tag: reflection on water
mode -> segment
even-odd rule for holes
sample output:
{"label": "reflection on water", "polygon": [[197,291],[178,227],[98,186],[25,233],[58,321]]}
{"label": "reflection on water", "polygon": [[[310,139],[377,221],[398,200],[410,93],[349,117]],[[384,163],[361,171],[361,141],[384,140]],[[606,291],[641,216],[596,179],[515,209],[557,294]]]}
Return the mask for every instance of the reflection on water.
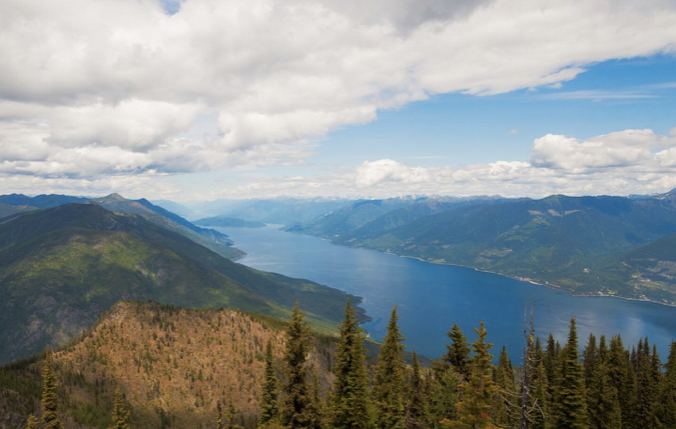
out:
{"label": "reflection on water", "polygon": [[625,345],[636,344],[641,337],[648,336],[651,342],[657,342],[660,355],[666,360],[669,345],[676,336],[676,308],[649,303],[610,298],[575,297],[557,290],[467,268],[438,265],[368,250],[337,246],[318,238],[283,232],[272,226],[258,229],[230,228],[223,229],[248,256],[239,261],[245,265],[294,277],[305,278],[363,297],[362,306],[374,320],[364,326],[374,338],[382,339],[392,306],[398,305],[402,333],[407,337],[407,347],[430,357],[437,357],[445,352],[446,333],[450,325],[457,323],[472,342],[475,337],[472,329],[484,320],[491,341],[496,344],[494,355],[504,343],[517,365],[523,343],[524,308],[531,297],[535,303],[534,320],[537,333],[545,340],[549,331],[562,343],[566,340],[568,323],[572,314],[576,316],[581,344],[585,344],[589,333],[612,335],[621,332]]}

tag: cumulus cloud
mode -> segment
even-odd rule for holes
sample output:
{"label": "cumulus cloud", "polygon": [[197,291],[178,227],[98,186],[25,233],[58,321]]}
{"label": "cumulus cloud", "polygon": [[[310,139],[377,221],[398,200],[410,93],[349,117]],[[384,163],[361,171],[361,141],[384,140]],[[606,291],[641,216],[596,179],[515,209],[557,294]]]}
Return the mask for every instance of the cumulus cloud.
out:
{"label": "cumulus cloud", "polygon": [[[421,0],[378,0],[366,3],[353,0],[293,0],[282,2],[271,0],[188,0],[184,1],[128,0],[6,0],[0,6],[0,172],[52,178],[66,177],[97,180],[103,175],[163,174],[300,163],[313,154],[312,139],[342,126],[373,121],[379,110],[392,108],[439,93],[458,92],[487,95],[546,85],[554,87],[581,74],[587,64],[615,58],[628,58],[672,50],[676,41],[676,8],[672,1],[654,2],[647,8],[643,2],[504,0],[469,1]],[[620,156],[603,149],[605,143],[560,141],[566,151],[582,146],[594,153],[579,161],[587,168],[634,162],[649,155],[642,149],[626,144]],[[422,171],[372,163],[363,167],[359,186],[367,187],[381,175],[407,183],[425,178]],[[566,167],[546,136],[532,157],[533,165]],[[184,134],[203,115],[217,117],[208,136],[186,139]],[[662,156],[664,165],[672,162],[669,154]],[[599,143],[602,149],[589,149]]]}

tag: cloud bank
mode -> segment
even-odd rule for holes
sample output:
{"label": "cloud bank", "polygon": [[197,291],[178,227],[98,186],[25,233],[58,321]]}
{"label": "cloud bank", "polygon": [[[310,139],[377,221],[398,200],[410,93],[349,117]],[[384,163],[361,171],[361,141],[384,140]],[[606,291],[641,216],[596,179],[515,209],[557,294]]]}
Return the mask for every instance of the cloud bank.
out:
{"label": "cloud bank", "polygon": [[[469,1],[423,0],[378,0],[366,3],[353,0],[231,0],[185,0],[172,15],[156,0],[6,0],[0,4],[0,184],[17,183],[25,187],[43,182],[42,189],[53,189],[49,183],[84,190],[98,189],[96,183],[136,183],[143,178],[264,166],[301,164],[314,154],[315,138],[340,127],[374,121],[379,110],[390,109],[440,93],[459,92],[477,95],[490,95],[573,80],[590,64],[610,59],[642,56],[676,50],[676,5],[671,1],[642,2],[630,0],[562,1],[518,0]],[[436,173],[376,160],[359,170],[355,186],[363,190],[386,180],[429,182]],[[528,168],[565,168],[567,154],[576,153],[577,145],[595,142],[552,141],[556,136],[545,136],[536,145]],[[647,155],[629,143],[619,155],[598,150],[584,168],[633,162]],[[211,132],[196,136],[192,128],[202,117],[214,117]],[[522,168],[495,164],[496,171]],[[674,161],[665,153],[661,166]]]}

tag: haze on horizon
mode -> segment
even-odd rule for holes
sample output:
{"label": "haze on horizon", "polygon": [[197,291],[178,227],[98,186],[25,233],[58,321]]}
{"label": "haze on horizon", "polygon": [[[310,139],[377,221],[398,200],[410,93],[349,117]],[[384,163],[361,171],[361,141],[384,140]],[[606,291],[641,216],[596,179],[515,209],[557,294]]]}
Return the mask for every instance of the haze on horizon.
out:
{"label": "haze on horizon", "polygon": [[7,0],[0,4],[0,183],[3,193],[100,195],[117,192],[131,198],[169,199],[178,201],[287,196],[369,197],[500,194],[506,196],[651,194],[676,188],[676,0],[637,1],[435,0],[375,0],[367,3],[350,0],[236,0],[225,2],[214,0]]}

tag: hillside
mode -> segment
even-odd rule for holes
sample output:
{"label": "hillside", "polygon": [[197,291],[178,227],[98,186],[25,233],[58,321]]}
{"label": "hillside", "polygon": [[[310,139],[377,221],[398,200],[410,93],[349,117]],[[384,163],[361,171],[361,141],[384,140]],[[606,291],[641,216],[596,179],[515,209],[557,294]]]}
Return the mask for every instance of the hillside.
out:
{"label": "hillside", "polygon": [[179,234],[160,227],[140,216],[115,213],[93,204],[71,204],[51,209],[23,214],[0,223],[0,291],[4,299],[0,303],[0,362],[7,362],[42,350],[48,344],[59,344],[76,335],[116,302],[125,299],[146,300],[151,299],[166,304],[201,308],[223,306],[285,318],[296,299],[307,310],[309,319],[319,328],[329,331],[338,323],[347,294],[307,281],[259,271],[232,262]]}
{"label": "hillside", "polygon": [[[494,199],[430,204],[430,201],[422,201],[382,214],[356,228],[348,222],[351,216],[339,215],[340,211],[329,213],[308,225],[287,229],[331,239],[335,243],[369,248],[422,259],[438,263],[457,264],[552,284],[582,294],[607,294],[676,304],[676,288],[673,279],[664,276],[655,286],[646,287],[646,281],[637,282],[635,278],[648,279],[654,270],[646,265],[623,262],[634,268],[618,271],[618,259],[627,252],[676,232],[676,193],[672,193],[639,199],[616,197],[569,197],[557,195],[539,200],[506,200]],[[363,220],[366,216],[353,209],[349,212]],[[372,207],[368,213],[372,216],[378,215]]]}
{"label": "hillside", "polygon": [[[72,345],[54,354],[63,414],[67,429],[78,427],[109,428],[113,392],[117,388],[124,394],[132,412],[130,426],[138,429],[214,427],[217,401],[226,402],[232,399],[244,423],[257,415],[264,366],[263,357],[266,344],[271,340],[279,369],[284,344],[283,323],[277,320],[226,309],[193,310],[164,306],[154,303],[123,302],[115,305],[110,312],[106,313],[90,332]],[[40,380],[37,371],[41,363],[29,360],[0,369],[0,428],[10,428],[9,421],[22,428],[26,414],[39,411]],[[327,370],[333,353],[329,342],[320,338],[311,357],[321,375],[321,384],[325,389],[331,377]]]}
{"label": "hillside", "polygon": [[179,233],[229,259],[236,259],[244,256],[244,252],[233,247],[233,243],[227,235],[212,229],[202,228],[171,212],[159,206],[154,205],[145,199],[135,200],[128,200],[118,194],[112,194],[105,197],[90,199],[85,203],[96,204],[110,210],[131,214],[136,214],[142,216],[151,222],[162,227]]}

